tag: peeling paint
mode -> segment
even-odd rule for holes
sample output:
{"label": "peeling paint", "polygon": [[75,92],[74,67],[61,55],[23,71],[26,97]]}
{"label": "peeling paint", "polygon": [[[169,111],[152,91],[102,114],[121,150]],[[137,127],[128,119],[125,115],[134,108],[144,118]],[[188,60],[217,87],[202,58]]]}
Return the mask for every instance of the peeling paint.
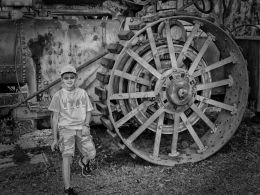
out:
{"label": "peeling paint", "polygon": [[[105,50],[104,46],[113,42],[117,42],[118,38],[117,36],[120,26],[120,22],[117,20],[110,20],[106,21],[100,20],[71,20],[41,20],[32,22],[27,25],[27,29],[25,29],[25,35],[28,47],[31,53],[30,59],[33,59],[33,61],[35,72],[38,76],[35,78],[40,78],[38,82],[47,82],[49,83],[59,78],[60,69],[65,65],[70,64],[77,67],[83,64]],[[98,84],[95,78],[97,70],[101,68],[97,61],[97,63],[91,65],[85,69],[79,75],[78,85],[83,88],[87,89],[93,96],[94,101],[99,98],[94,95],[94,91],[91,88]],[[59,86],[55,86],[49,91],[52,94],[61,87]],[[45,86],[39,83],[38,86]]]}

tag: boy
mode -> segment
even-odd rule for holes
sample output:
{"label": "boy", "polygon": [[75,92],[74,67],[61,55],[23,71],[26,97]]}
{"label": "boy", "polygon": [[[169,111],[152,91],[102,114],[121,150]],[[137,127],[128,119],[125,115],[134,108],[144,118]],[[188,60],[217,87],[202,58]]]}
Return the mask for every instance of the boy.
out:
{"label": "boy", "polygon": [[75,141],[83,157],[80,159],[79,164],[82,169],[82,175],[85,176],[90,172],[89,161],[90,160],[95,158],[96,152],[95,147],[90,134],[90,130],[89,125],[91,114],[93,107],[89,99],[87,92],[84,90],[76,87],[76,82],[77,76],[76,69],[72,66],[64,66],[61,71],[61,79],[63,84],[63,88],[55,93],[49,106],[49,110],[53,111],[52,126],[53,130],[54,140],[51,146],[53,152],[58,146],[62,154],[63,161],[62,164],[62,169],[63,177],[65,188],[64,193],[70,195],[75,195],[77,194],[74,189],[70,185],[70,165],[72,162],[72,158],[74,155],[75,145]]}

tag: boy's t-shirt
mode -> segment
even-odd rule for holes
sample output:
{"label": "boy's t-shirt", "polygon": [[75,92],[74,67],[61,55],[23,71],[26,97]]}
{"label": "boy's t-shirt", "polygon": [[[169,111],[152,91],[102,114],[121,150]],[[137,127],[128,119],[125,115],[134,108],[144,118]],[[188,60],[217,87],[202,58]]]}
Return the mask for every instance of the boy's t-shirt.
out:
{"label": "boy's t-shirt", "polygon": [[84,124],[86,116],[86,112],[88,111],[92,111],[93,107],[91,103],[88,95],[86,91],[80,88],[76,88],[75,90],[71,91],[67,91],[67,90],[63,88],[55,93],[52,99],[48,109],[54,112],[58,112],[59,116],[58,127],[65,127],[71,129],[82,129],[82,125]]}

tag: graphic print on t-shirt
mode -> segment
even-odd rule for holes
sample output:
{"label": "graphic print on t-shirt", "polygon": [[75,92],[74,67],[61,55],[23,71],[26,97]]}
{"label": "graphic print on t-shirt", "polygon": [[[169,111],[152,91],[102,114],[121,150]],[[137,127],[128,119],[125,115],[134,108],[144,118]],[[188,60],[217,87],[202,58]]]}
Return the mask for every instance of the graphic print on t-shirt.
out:
{"label": "graphic print on t-shirt", "polygon": [[62,104],[64,109],[66,109],[64,110],[68,109],[67,104],[67,99],[63,98],[65,99],[62,98],[61,101]]}
{"label": "graphic print on t-shirt", "polygon": [[[76,107],[79,108],[81,103],[79,99],[77,99],[76,102]],[[82,102],[82,104],[83,104],[83,103]]]}
{"label": "graphic print on t-shirt", "polygon": [[71,94],[69,94],[64,97],[62,97],[62,105],[64,110],[70,110],[82,107],[85,107],[86,105],[86,98],[83,94],[80,98],[78,95],[75,96]]}

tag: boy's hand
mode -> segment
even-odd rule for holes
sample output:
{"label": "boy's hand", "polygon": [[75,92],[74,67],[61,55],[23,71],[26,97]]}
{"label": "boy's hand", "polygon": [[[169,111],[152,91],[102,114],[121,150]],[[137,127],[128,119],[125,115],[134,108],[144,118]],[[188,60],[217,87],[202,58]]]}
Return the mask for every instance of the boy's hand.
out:
{"label": "boy's hand", "polygon": [[52,151],[59,150],[59,146],[63,141],[63,137],[60,137],[60,139],[58,141],[55,139],[52,144],[51,147]]}
{"label": "boy's hand", "polygon": [[58,141],[56,140],[55,139],[51,145],[51,150],[54,152],[58,147]]}
{"label": "boy's hand", "polygon": [[90,127],[89,126],[85,126],[84,124],[82,131],[82,136],[85,136],[90,135]]}

